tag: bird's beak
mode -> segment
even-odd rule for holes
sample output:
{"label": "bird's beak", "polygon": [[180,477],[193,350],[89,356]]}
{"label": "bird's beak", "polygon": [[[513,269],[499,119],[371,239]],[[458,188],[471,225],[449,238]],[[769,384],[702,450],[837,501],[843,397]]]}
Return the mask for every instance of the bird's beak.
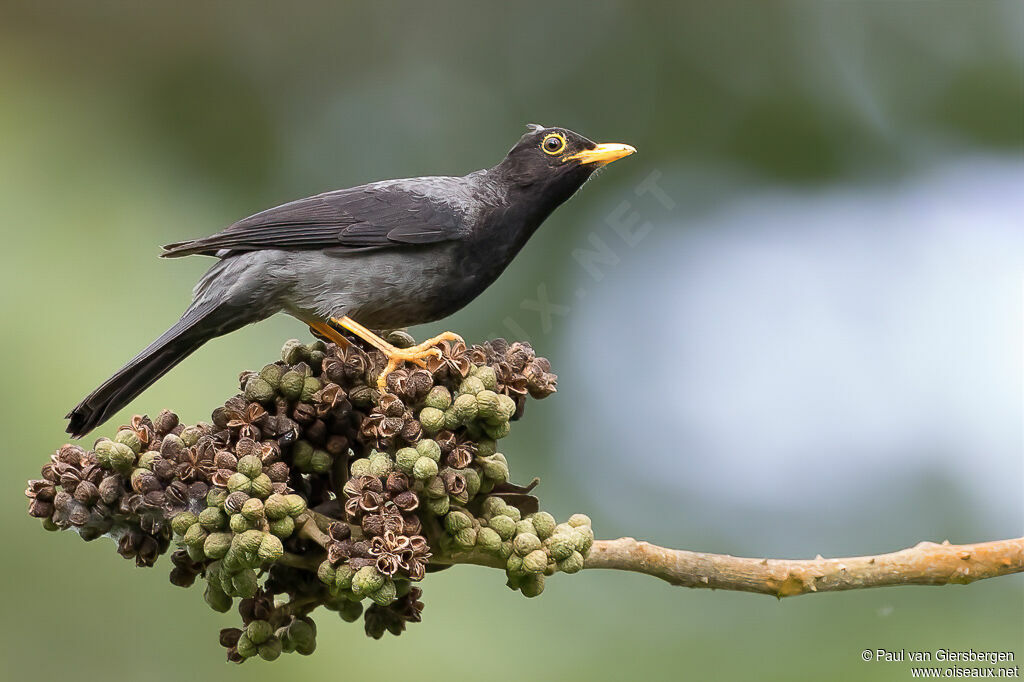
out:
{"label": "bird's beak", "polygon": [[605,165],[616,160],[635,153],[636,149],[630,145],[617,143],[605,143],[597,145],[594,149],[585,150],[566,157],[561,160],[564,162],[575,160],[581,164],[590,164]]}

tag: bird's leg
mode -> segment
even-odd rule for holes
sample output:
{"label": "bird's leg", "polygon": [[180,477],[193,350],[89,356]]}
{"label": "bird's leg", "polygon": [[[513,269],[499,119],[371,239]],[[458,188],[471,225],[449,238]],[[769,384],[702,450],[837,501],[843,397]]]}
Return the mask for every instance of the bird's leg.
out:
{"label": "bird's leg", "polygon": [[382,389],[386,386],[386,377],[403,362],[410,362],[421,367],[426,367],[425,357],[440,357],[441,351],[434,347],[442,341],[450,340],[462,342],[461,337],[451,332],[446,332],[410,348],[397,348],[349,317],[345,316],[341,318],[331,318],[331,322],[351,332],[382,352],[388,359],[388,365],[378,378],[378,387]]}
{"label": "bird's leg", "polygon": [[316,335],[320,337],[336,344],[341,348],[345,348],[351,345],[351,342],[343,336],[335,329],[329,325],[322,322],[313,321],[307,323],[311,331]]}

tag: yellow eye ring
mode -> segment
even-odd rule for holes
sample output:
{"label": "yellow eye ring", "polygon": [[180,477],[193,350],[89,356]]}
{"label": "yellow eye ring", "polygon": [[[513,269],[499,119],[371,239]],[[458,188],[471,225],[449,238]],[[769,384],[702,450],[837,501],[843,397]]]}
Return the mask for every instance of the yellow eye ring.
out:
{"label": "yellow eye ring", "polygon": [[544,152],[549,155],[557,155],[563,152],[566,146],[566,139],[561,133],[552,133],[545,136],[541,143],[541,147]]}

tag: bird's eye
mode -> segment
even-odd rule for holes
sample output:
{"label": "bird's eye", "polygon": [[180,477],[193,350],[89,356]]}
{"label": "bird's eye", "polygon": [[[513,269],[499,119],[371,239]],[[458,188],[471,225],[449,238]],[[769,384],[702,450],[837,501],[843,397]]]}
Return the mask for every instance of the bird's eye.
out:
{"label": "bird's eye", "polygon": [[541,145],[544,152],[550,155],[555,155],[560,153],[566,148],[566,141],[563,135],[559,133],[551,133],[544,138]]}

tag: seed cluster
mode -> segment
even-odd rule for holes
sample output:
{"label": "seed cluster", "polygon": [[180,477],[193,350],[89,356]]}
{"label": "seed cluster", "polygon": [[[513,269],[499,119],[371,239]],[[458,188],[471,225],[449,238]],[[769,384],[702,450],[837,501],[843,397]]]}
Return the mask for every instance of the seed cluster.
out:
{"label": "seed cluster", "polygon": [[116,540],[120,554],[148,567],[173,546],[171,582],[184,588],[204,579],[206,603],[216,611],[227,612],[237,600],[243,627],[222,630],[220,640],[232,662],[258,657],[271,661],[284,652],[313,653],[317,630],[309,614],[320,605],[351,622],[362,618],[369,637],[401,633],[409,622],[419,622],[423,605],[418,584],[429,570],[439,570],[468,557],[506,568],[509,586],[531,597],[542,593],[546,576],[580,571],[594,538],[588,517],[578,514],[561,524],[539,509],[530,489],[510,484],[508,461],[497,445],[523,413],[527,396],[542,398],[554,392],[556,377],[528,344],[498,340],[475,346],[445,342],[426,366],[392,371],[382,391],[375,382],[387,359],[379,351],[289,340],[279,361],[240,376],[240,392],[214,411],[210,422],[185,427],[169,410],[152,419],[137,416],[111,439],[99,439],[90,451],[72,444],[61,447],[28,486],[29,512],[51,530],[72,529],[88,541],[105,535]]}

